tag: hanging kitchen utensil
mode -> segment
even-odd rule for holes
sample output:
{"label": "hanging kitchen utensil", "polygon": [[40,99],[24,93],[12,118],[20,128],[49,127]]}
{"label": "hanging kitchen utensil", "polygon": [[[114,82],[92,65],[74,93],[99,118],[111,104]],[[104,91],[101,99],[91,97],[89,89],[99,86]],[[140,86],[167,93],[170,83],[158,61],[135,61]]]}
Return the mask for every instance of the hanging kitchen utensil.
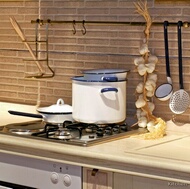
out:
{"label": "hanging kitchen utensil", "polygon": [[[39,78],[50,78],[54,77],[55,74],[52,68],[50,67],[49,62],[49,55],[48,51],[50,50],[48,50],[49,42],[48,38],[49,32],[49,23],[50,22],[46,23],[46,28],[45,32],[46,34],[46,38],[44,42],[45,42],[46,46],[46,57],[45,59],[41,59],[41,60],[46,62],[46,66],[44,65],[45,68],[44,69],[50,72],[48,73],[49,72],[42,74],[44,75],[37,76],[39,75],[35,75],[32,77]],[[39,41],[39,38],[38,33],[39,35],[38,27],[38,23],[36,23],[36,42],[38,41],[40,43],[44,41]],[[37,54],[37,49],[36,51],[36,56]]]}
{"label": "hanging kitchen utensil", "polygon": [[10,110],[8,112],[13,115],[23,116],[27,117],[43,119],[46,122],[56,124],[60,124],[64,122],[65,121],[73,121],[72,114],[72,107],[69,105],[63,103],[65,102],[61,99],[58,99],[56,104],[52,105],[48,107],[37,108],[37,110],[40,114],[27,113],[23,112],[16,111]]}
{"label": "hanging kitchen utensil", "polygon": [[40,72],[34,75],[40,76],[44,74],[45,73],[43,69],[38,60],[36,60],[36,58],[35,54],[34,54],[32,49],[28,43],[27,43],[24,33],[23,34],[22,30],[14,17],[10,17],[10,21],[13,27],[17,33],[20,37],[23,42],[29,51]]}
{"label": "hanging kitchen utensil", "polygon": [[169,62],[170,64],[169,58],[168,41],[168,30],[167,28],[169,24],[168,25],[168,21],[164,21],[164,37],[165,51],[165,55],[166,69],[167,83],[164,83],[158,86],[155,91],[155,97],[162,101],[166,101],[167,100],[171,97],[173,93],[173,89],[171,77],[170,72],[170,67]]}
{"label": "hanging kitchen utensil", "polygon": [[178,55],[179,73],[179,79],[180,89],[178,91],[174,92],[170,99],[170,101],[169,106],[172,112],[176,114],[181,114],[186,111],[186,110],[189,106],[190,102],[190,98],[188,93],[184,90],[183,81],[183,76],[182,59],[182,48],[181,31],[182,21],[179,21],[177,26],[178,28]]}

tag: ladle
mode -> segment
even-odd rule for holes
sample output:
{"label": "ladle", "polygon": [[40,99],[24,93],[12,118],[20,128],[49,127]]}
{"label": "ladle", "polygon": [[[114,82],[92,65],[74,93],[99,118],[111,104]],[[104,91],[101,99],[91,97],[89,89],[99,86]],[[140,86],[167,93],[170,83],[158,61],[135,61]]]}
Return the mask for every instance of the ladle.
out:
{"label": "ladle", "polygon": [[167,28],[169,24],[168,25],[168,21],[164,21],[164,36],[165,52],[166,69],[167,81],[167,83],[164,83],[158,86],[155,91],[155,97],[162,101],[166,101],[167,100],[171,97],[173,93],[173,89],[171,77],[170,73],[169,58],[168,41],[168,32]]}

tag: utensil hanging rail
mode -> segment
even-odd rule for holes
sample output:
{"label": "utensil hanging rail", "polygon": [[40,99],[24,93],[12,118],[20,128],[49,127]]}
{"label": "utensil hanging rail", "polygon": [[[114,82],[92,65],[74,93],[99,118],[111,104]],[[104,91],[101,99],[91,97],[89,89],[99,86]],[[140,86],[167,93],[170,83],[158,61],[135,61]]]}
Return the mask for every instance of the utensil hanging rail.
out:
{"label": "utensil hanging rail", "polygon": [[[70,21],[56,21],[48,19],[46,20],[36,19],[38,20],[31,20],[31,23],[36,23],[43,24],[47,23],[54,24],[66,24],[73,23],[73,21],[76,25],[78,23],[85,24],[83,23],[88,24],[95,24],[99,25],[97,24],[113,25],[121,25],[138,26],[142,26],[146,25],[146,22],[131,22],[109,21],[85,21],[87,20],[78,21],[74,20]],[[152,25],[155,26],[163,26],[163,22],[152,22]],[[186,21],[185,22],[181,22],[183,23],[183,27],[189,27],[190,23]],[[177,26],[177,22],[169,22],[169,26]]]}

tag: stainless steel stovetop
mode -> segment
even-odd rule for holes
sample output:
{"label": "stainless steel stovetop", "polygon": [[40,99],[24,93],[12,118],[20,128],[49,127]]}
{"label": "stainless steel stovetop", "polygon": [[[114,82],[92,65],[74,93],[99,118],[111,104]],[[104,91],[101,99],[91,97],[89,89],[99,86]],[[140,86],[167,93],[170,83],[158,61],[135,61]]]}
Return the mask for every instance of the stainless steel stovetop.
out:
{"label": "stainless steel stovetop", "polygon": [[138,126],[132,126],[125,124],[127,123],[121,124],[98,125],[94,124],[74,123],[67,121],[60,125],[48,124],[42,121],[33,121],[31,122],[10,124],[0,127],[0,133],[8,135],[13,135],[19,137],[26,137],[31,139],[35,139],[61,143],[82,146],[89,146],[120,139],[140,134],[147,132],[147,129],[138,128]]}

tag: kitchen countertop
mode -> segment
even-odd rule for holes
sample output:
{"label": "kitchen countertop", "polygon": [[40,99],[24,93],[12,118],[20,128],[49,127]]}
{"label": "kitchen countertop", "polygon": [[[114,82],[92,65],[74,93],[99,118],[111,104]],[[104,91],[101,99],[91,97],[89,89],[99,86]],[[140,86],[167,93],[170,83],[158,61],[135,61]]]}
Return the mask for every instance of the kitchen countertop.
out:
{"label": "kitchen countertop", "polygon": [[[39,159],[65,163],[106,170],[116,172],[152,178],[163,179],[171,181],[171,179],[177,182],[190,183],[189,179],[190,167],[190,151],[189,147],[190,137],[190,124],[186,124],[182,126],[177,126],[171,121],[167,122],[168,127],[167,131],[167,135],[163,138],[155,140],[143,140],[135,136],[101,144],[89,147],[84,147],[58,143],[49,141],[26,138],[22,138],[17,136],[13,136],[2,134],[0,134],[0,152],[10,154]],[[1,108],[0,112],[3,118],[1,125],[4,125],[11,122],[15,122],[15,119],[20,122],[26,121],[27,118],[14,118],[6,112],[10,106],[12,110],[26,111],[35,112],[35,106],[29,106],[5,103],[0,103]]]}

